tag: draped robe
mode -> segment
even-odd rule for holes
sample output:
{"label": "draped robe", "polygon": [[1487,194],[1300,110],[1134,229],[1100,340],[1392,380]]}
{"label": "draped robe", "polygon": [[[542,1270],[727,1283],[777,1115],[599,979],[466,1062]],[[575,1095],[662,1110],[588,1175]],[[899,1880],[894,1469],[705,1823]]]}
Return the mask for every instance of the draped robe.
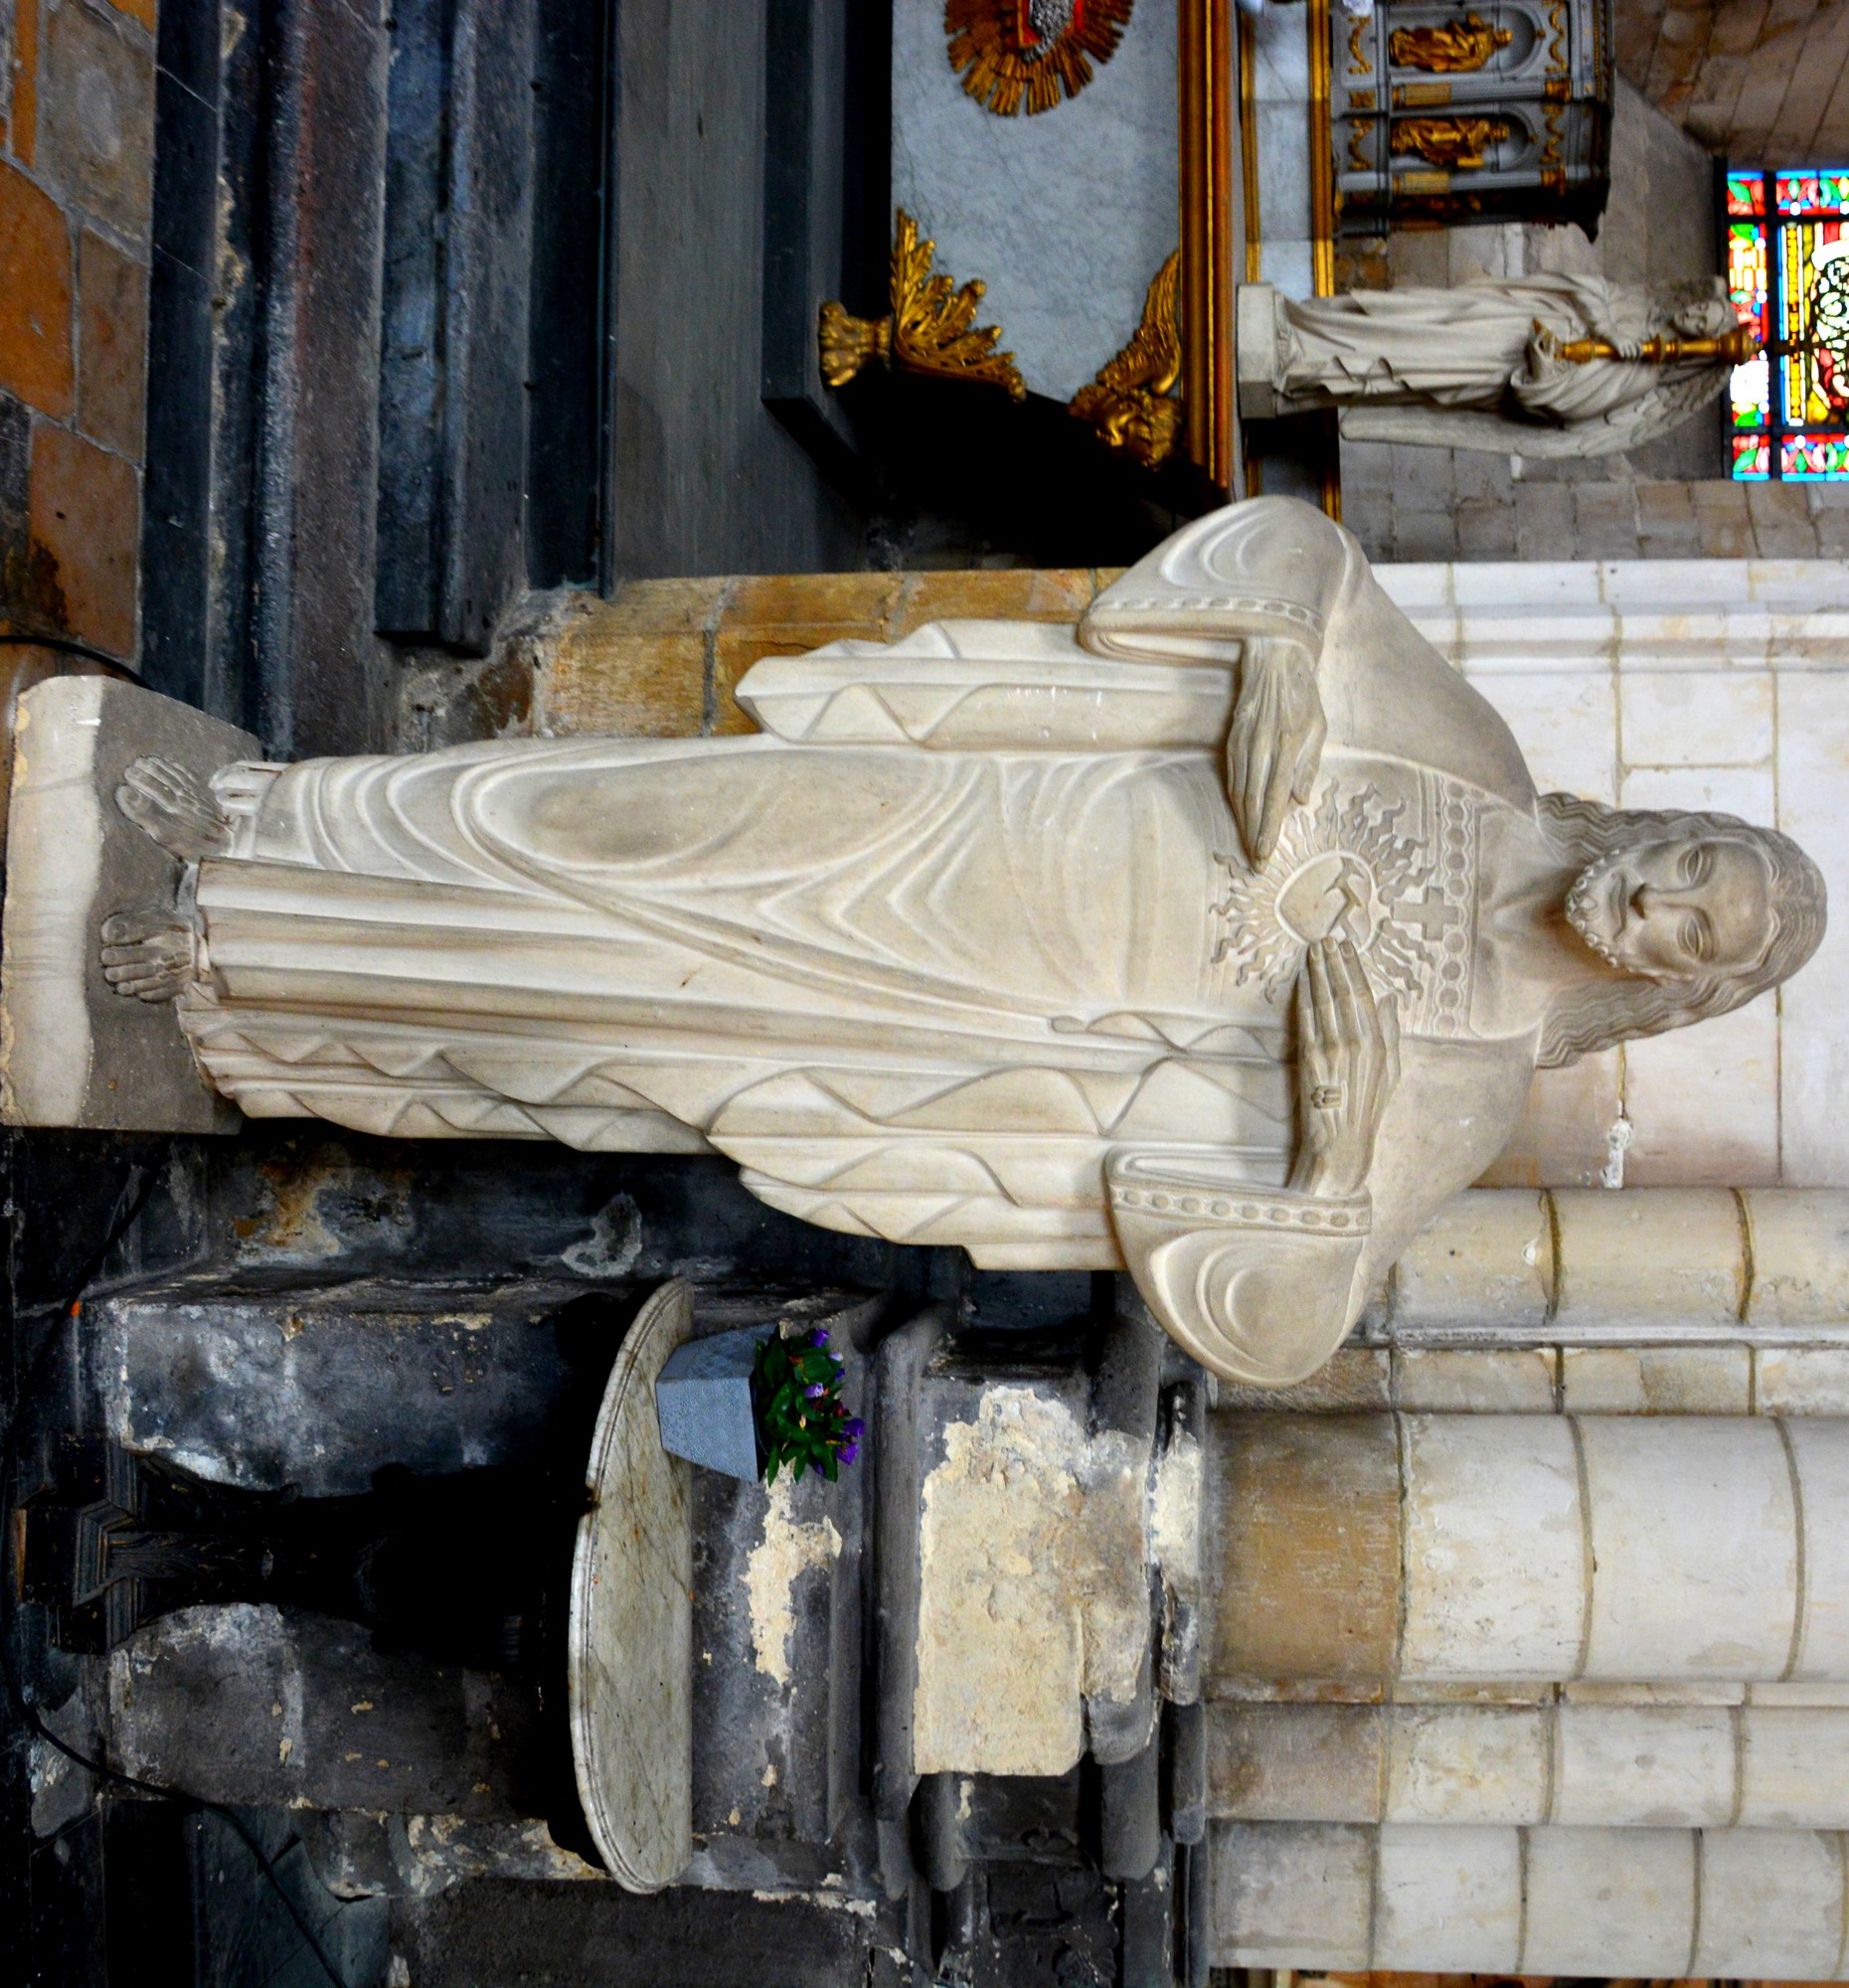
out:
{"label": "draped robe", "polygon": [[[1645,290],[1596,277],[1544,272],[1521,278],[1467,282],[1448,289],[1360,290],[1322,298],[1278,300],[1280,351],[1287,355],[1278,391],[1339,406],[1343,434],[1354,438],[1506,450],[1540,456],[1611,452],[1640,445],[1681,422],[1721,392],[1732,372],[1725,361],[1565,360],[1543,354],[1534,343],[1537,324],[1565,342],[1590,336],[1640,341],[1675,328]],[[1718,303],[1717,325],[1732,325],[1732,311]]]}
{"label": "draped robe", "polygon": [[[202,967],[180,1015],[207,1077],[253,1116],[311,1115],[394,1136],[555,1137],[586,1150],[723,1151],[766,1203],[835,1229],[917,1243],[961,1243],[984,1266],[1128,1268],[1170,1333],[1224,1376],[1278,1385],[1313,1371],[1339,1343],[1372,1283],[1420,1224],[1504,1144],[1526,1096],[1538,1011],[1499,968],[1486,903],[1496,848],[1538,832],[1527,773],[1505,727],[1385,598],[1348,534],[1291,500],[1259,500],[1201,520],[1104,591],[1078,631],[1003,623],[941,623],[894,646],[850,643],[756,665],[739,690],[764,736],[743,740],[500,742],[427,754],[226,768],[213,783],[234,825],[234,851],[197,869]],[[1285,1188],[1295,1135],[1290,991],[1307,942],[1341,921],[1400,1010],[1404,1068],[1364,1190],[1335,1202]],[[1330,734],[1315,791],[1262,873],[1247,864],[1226,798],[1223,753],[1243,639],[1289,634],[1316,656]]]}

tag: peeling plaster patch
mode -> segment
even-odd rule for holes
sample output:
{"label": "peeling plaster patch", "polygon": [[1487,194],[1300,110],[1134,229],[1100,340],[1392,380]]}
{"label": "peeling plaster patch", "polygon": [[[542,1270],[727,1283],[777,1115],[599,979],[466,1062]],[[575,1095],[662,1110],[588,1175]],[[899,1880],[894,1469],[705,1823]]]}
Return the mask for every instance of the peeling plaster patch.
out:
{"label": "peeling plaster patch", "polygon": [[944,1458],[924,1482],[921,1528],[921,1587],[914,1746],[918,1771],[1043,1775],[1064,1773],[1077,1762],[1084,1744],[1083,1700],[1089,1696],[1127,1702],[1134,1696],[1150,1628],[1147,1576],[1149,1530],[1146,1452],[1127,1435],[1109,1430],[1089,1438],[1069,1408],[1023,1387],[999,1387],[983,1394],[976,1420],[946,1426]]}
{"label": "peeling plaster patch", "polygon": [[235,1224],[239,1261],[311,1265],[345,1253],[357,1239],[372,1243],[395,1235],[401,1242],[411,1236],[409,1172],[357,1167],[343,1148],[324,1142],[294,1156],[273,1160],[258,1169],[268,1206],[257,1208]]}
{"label": "peeling plaster patch", "polygon": [[792,1515],[794,1480],[784,1474],[768,1490],[762,1539],[751,1552],[744,1577],[749,1597],[756,1668],[783,1688],[790,1680],[788,1644],[794,1623],[792,1595],[795,1582],[809,1569],[829,1567],[840,1555],[842,1543],[835,1526],[825,1517],[818,1523],[798,1523]]}
{"label": "peeling plaster patch", "polygon": [[118,1767],[145,1779],[162,1780],[165,1762],[148,1745],[160,1738],[160,1721],[145,1727],[135,1710],[136,1684],[172,1659],[192,1659],[200,1651],[217,1654],[221,1672],[271,1673],[271,1717],[280,1721],[276,1734],[279,1766],[302,1752],[304,1737],[304,1684],[294,1644],[280,1632],[278,1612],[268,1604],[231,1603],[187,1608],[157,1619],[109,1654],[107,1680],[110,1736]]}
{"label": "peeling plaster patch", "polygon": [[638,1207],[628,1195],[618,1194],[592,1217],[590,1235],[562,1250],[562,1261],[576,1275],[596,1279],[625,1277],[640,1256],[642,1245],[642,1228]]}
{"label": "peeling plaster patch", "polygon": [[[752,1896],[757,1903],[776,1904],[803,1903],[869,1919],[877,1916],[878,1905],[874,1900],[848,1896],[836,1890],[773,1890],[760,1888],[753,1891]],[[839,1880],[831,1874],[822,1880],[824,1887],[837,1885]]]}
{"label": "peeling plaster patch", "polygon": [[608,1874],[554,1842],[544,1822],[484,1823],[452,1815],[416,1815],[403,1819],[392,1817],[387,1824],[395,1868],[413,1897],[431,1898],[464,1881],[488,1876],[608,1883]]}
{"label": "peeling plaster patch", "polygon": [[1151,1552],[1171,1586],[1192,1588],[1199,1580],[1200,1537],[1204,1462],[1202,1444],[1191,1435],[1178,1429],[1158,1463],[1152,1503]]}

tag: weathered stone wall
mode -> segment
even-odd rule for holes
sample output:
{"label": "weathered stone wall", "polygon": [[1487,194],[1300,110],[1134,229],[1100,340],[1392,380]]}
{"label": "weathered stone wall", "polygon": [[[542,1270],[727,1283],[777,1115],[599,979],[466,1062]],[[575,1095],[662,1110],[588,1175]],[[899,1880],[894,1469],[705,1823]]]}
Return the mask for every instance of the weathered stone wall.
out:
{"label": "weathered stone wall", "polygon": [[18,0],[0,11],[0,629],[64,634],[127,659],[135,655],[138,635],[138,562],[155,92],[155,0]]}
{"label": "weathered stone wall", "polygon": [[1215,1828],[1215,1966],[1411,1970],[1670,1979],[1840,1980],[1849,1966],[1843,1934],[1849,1901],[1849,1839],[1836,1832],[1724,1829],[1482,1828],[1237,1824]]}
{"label": "weathered stone wall", "polygon": [[1616,0],[1615,54],[1621,72],[1698,142],[1747,164],[1805,164],[1831,162],[1849,146],[1849,94],[1842,85],[1849,57],[1849,12],[1827,0]]}
{"label": "weathered stone wall", "polygon": [[1611,459],[1592,462],[1587,481],[1517,477],[1510,457],[1480,452],[1351,443],[1343,448],[1344,519],[1374,557],[1385,560],[1611,560],[1726,558],[1834,559],[1849,555],[1849,485],[1635,479],[1611,473]]}
{"label": "weathered stone wall", "polygon": [[796,654],[841,639],[893,641],[931,621],[957,617],[988,617],[1071,623],[1078,619],[1114,570],[1016,570],[743,577],[630,583],[607,604],[579,597],[568,604],[543,654],[534,694],[536,721],[545,732],[614,734],[637,737],[746,733],[757,729],[732,698],[737,683],[759,657]]}

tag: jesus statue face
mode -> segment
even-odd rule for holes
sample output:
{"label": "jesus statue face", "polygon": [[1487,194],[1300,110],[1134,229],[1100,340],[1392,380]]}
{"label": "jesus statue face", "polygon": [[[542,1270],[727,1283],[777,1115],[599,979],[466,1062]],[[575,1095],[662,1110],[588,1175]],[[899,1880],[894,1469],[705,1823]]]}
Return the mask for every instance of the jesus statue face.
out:
{"label": "jesus statue face", "polygon": [[1623,972],[1659,980],[1680,980],[1751,971],[1764,959],[1772,940],[1771,874],[1762,853],[1750,842],[1722,835],[1659,837],[1611,851],[1585,868],[1569,890],[1565,915],[1593,951]]}

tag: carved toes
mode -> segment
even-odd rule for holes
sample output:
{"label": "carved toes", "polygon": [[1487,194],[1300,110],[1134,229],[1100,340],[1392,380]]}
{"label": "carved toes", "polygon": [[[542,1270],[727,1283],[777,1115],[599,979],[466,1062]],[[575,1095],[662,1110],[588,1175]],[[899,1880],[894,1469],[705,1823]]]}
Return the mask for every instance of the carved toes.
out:
{"label": "carved toes", "polygon": [[185,863],[227,853],[232,845],[231,827],[208,784],[176,763],[149,755],[130,762],[114,797],[122,813],[168,853]]}
{"label": "carved toes", "polygon": [[191,924],[169,910],[145,909],[112,915],[102,922],[100,957],[105,980],[120,995],[152,1003],[171,1001],[181,995],[193,977],[196,960],[196,938]]}

